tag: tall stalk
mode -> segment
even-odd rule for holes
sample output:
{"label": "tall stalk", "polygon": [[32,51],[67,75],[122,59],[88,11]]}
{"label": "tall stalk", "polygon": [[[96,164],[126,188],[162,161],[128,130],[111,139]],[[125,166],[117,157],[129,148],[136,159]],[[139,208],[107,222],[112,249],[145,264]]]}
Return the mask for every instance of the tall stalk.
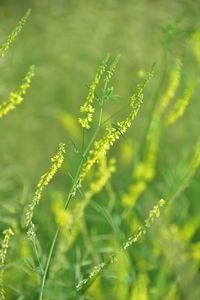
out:
{"label": "tall stalk", "polygon": [[[98,125],[86,149],[83,154],[79,165],[73,182],[72,186],[70,190],[64,206],[64,207],[66,211],[70,203],[72,196],[72,192],[76,184],[79,177],[80,172],[83,164],[88,153],[100,129],[101,125],[102,112],[102,108],[101,108]],[[41,288],[40,289],[39,300],[41,300],[43,299],[45,283],[46,281],[48,271],[50,266],[51,260],[56,243],[60,230],[60,226],[57,226],[57,228],[52,241],[51,244],[47,259],[46,266],[45,264],[44,272],[42,278]]]}

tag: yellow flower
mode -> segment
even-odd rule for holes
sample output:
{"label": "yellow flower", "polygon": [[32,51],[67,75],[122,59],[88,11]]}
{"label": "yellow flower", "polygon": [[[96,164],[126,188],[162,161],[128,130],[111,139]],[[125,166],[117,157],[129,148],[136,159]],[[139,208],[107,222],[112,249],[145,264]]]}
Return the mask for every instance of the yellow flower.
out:
{"label": "yellow flower", "polygon": [[31,9],[28,9],[25,14],[18,23],[14,29],[11,33],[7,38],[6,42],[0,47],[0,56],[4,56],[5,52],[9,49],[10,45],[13,43],[17,36],[21,31],[29,16],[31,11]]}
{"label": "yellow flower", "polygon": [[152,210],[150,210],[149,214],[143,225],[139,227],[135,235],[129,237],[123,244],[121,248],[117,251],[109,256],[107,262],[102,262],[95,266],[92,270],[88,277],[79,282],[76,286],[76,289],[79,290],[86,284],[87,284],[89,280],[93,280],[104,268],[108,264],[116,262],[120,254],[129,247],[131,246],[139,240],[142,236],[146,234],[147,230],[152,226],[155,221],[160,215],[160,210],[166,203],[164,199],[161,199],[158,203],[158,204],[154,206]]}
{"label": "yellow flower", "polygon": [[28,207],[26,214],[26,225],[28,228],[28,235],[29,239],[33,240],[35,237],[35,232],[34,227],[35,227],[32,221],[34,210],[36,205],[38,205],[41,198],[42,193],[45,187],[50,181],[54,176],[60,167],[61,167],[64,160],[65,146],[63,143],[60,143],[58,152],[55,156],[51,158],[51,162],[53,163],[49,170],[43,175],[42,175],[37,187],[35,194],[31,202]]}
{"label": "yellow flower", "polygon": [[131,140],[129,140],[127,144],[127,141],[122,141],[121,144],[120,154],[121,160],[123,165],[128,165],[133,161],[134,151],[134,145],[130,144]]}
{"label": "yellow flower", "polygon": [[83,166],[81,173],[77,181],[74,186],[74,188],[72,191],[72,196],[74,196],[76,192],[77,188],[85,177],[91,168],[95,163],[100,161],[106,154],[115,141],[119,139],[121,135],[125,133],[130,126],[137,115],[140,108],[143,102],[143,91],[145,87],[148,82],[152,77],[154,73],[155,66],[154,64],[151,70],[141,84],[137,85],[136,93],[130,98],[130,103],[129,103],[131,110],[127,117],[122,121],[117,123],[115,127],[107,126],[106,131],[103,137],[98,141],[94,142],[94,149],[89,151],[89,154],[86,161]]}
{"label": "yellow flower", "polygon": [[79,118],[78,120],[82,127],[87,129],[91,128],[90,127],[89,123],[92,121],[95,110],[92,105],[95,97],[95,91],[96,87],[99,83],[100,80],[106,69],[107,63],[109,59],[109,55],[107,55],[105,59],[102,62],[98,69],[94,79],[92,83],[89,88],[89,90],[85,103],[81,106],[80,111],[81,112],[86,113],[86,114],[85,118]]}
{"label": "yellow flower", "polygon": [[134,207],[138,198],[146,188],[147,187],[147,183],[153,179],[155,175],[155,167],[158,149],[159,131],[156,129],[160,128],[158,126],[154,126],[150,128],[148,136],[148,142],[143,160],[137,164],[134,170],[133,174],[133,178],[134,182],[130,186],[128,192],[123,196],[122,201],[123,205],[129,207]]}
{"label": "yellow flower", "polygon": [[191,88],[186,88],[182,97],[183,98],[178,99],[174,105],[174,106],[168,115],[166,119],[166,125],[169,125],[173,123],[184,114],[185,110],[189,103],[191,97],[193,93],[193,89]]}
{"label": "yellow flower", "polygon": [[142,78],[145,77],[145,71],[143,70],[139,70],[137,74],[138,76],[138,77]]}
{"label": "yellow flower", "polygon": [[9,229],[4,230],[3,235],[4,233],[4,237],[1,245],[0,252],[0,299],[3,300],[7,298],[5,298],[4,281],[4,269],[7,252],[9,245],[10,237],[14,234],[11,228],[7,228]]}
{"label": "yellow flower", "polygon": [[34,75],[35,75],[34,70],[34,66],[31,66],[29,69],[28,73],[26,75],[23,79],[22,82],[17,91],[13,92],[10,93],[10,96],[8,100],[1,103],[0,106],[0,118],[7,114],[10,110],[13,110],[16,106],[16,105],[20,104],[23,100],[28,88],[30,87],[31,80]]}
{"label": "yellow flower", "polygon": [[62,232],[63,233],[67,231],[68,227],[70,227],[73,221],[73,218],[69,210],[65,210],[64,206],[64,202],[63,201],[59,199],[60,200],[55,201],[52,206],[52,211],[55,217],[56,222],[60,228]]}
{"label": "yellow flower", "polygon": [[178,60],[177,58],[176,63],[176,67],[171,71],[168,85],[167,89],[165,93],[161,99],[160,103],[160,107],[159,108],[160,112],[163,112],[173,98],[178,87],[180,83],[181,72],[182,64],[179,58]]}
{"label": "yellow flower", "polygon": [[148,300],[149,298],[148,285],[149,281],[148,276],[146,273],[141,273],[137,276],[135,284],[133,286],[132,293],[131,291],[131,296],[130,300],[140,299],[141,300]]}

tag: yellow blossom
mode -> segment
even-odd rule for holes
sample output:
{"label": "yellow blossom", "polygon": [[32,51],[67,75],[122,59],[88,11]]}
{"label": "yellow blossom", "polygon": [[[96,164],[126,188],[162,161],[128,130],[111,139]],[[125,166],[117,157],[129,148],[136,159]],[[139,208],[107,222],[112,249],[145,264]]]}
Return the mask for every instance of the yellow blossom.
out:
{"label": "yellow blossom", "polygon": [[8,49],[12,43],[13,43],[17,36],[21,31],[29,16],[31,11],[31,9],[28,9],[25,14],[18,23],[14,29],[11,33],[7,38],[6,42],[0,47],[0,56],[4,56],[5,53]]}
{"label": "yellow blossom", "polygon": [[107,63],[109,59],[109,55],[108,54],[101,64],[98,69],[94,79],[92,83],[89,88],[89,90],[85,103],[81,106],[80,111],[81,112],[86,113],[86,114],[85,118],[79,118],[78,120],[82,127],[87,129],[91,128],[90,127],[89,123],[92,121],[94,112],[95,110],[93,107],[93,103],[95,96],[95,91],[96,87],[99,83],[100,80],[106,69]]}
{"label": "yellow blossom", "polygon": [[119,61],[120,57],[120,55],[117,55],[115,59],[113,61],[109,67],[106,71],[104,82],[105,82],[105,88],[106,88],[110,80],[113,75]]}
{"label": "yellow blossom", "polygon": [[17,91],[10,93],[10,96],[8,100],[1,103],[0,104],[0,118],[7,114],[10,110],[13,110],[16,106],[16,105],[20,104],[23,100],[28,88],[30,87],[31,80],[34,75],[34,66],[31,66],[29,69],[28,73],[26,75],[23,79],[21,84],[17,90]]}
{"label": "yellow blossom", "polygon": [[129,165],[132,160],[133,160],[134,152],[134,146],[129,142],[131,142],[129,139],[128,144],[126,140],[122,141],[120,145],[121,145],[120,154],[121,160],[123,165]]}
{"label": "yellow blossom", "polygon": [[11,228],[7,228],[9,229],[4,230],[3,235],[4,233],[4,237],[3,240],[1,244],[0,253],[0,299],[3,300],[7,298],[5,298],[4,281],[4,269],[7,252],[9,245],[10,237],[14,234]]}
{"label": "yellow blossom", "polygon": [[52,211],[55,217],[56,222],[60,228],[63,233],[67,231],[68,227],[71,227],[72,221],[73,223],[73,218],[71,213],[69,210],[65,210],[64,206],[64,202],[60,199],[56,201],[55,201],[52,206]]}
{"label": "yellow blossom", "polygon": [[142,236],[146,234],[148,229],[153,225],[155,221],[160,215],[160,210],[166,203],[164,199],[160,199],[162,200],[159,200],[158,204],[153,207],[150,211],[148,216],[143,225],[139,226],[138,230],[137,231],[134,235],[129,237],[123,244],[121,248],[117,251],[109,256],[108,260],[106,262],[102,262],[95,266],[89,274],[89,276],[80,281],[76,286],[76,289],[79,290],[86,284],[89,282],[87,281],[93,280],[104,268],[104,267],[117,261],[119,256],[120,255],[122,251],[126,250],[127,248],[131,246],[139,240]]}
{"label": "yellow blossom", "polygon": [[79,138],[81,135],[81,131],[79,126],[78,126],[76,118],[73,115],[73,114],[66,112],[61,112],[58,117],[60,121],[69,134],[74,138]]}
{"label": "yellow blossom", "polygon": [[146,183],[144,180],[141,180],[137,182],[132,184],[129,188],[129,190],[128,194],[125,194],[122,199],[122,203],[127,207],[134,207],[137,199],[140,195],[145,189],[147,184]]}
{"label": "yellow blossom", "polygon": [[166,125],[169,125],[173,123],[184,114],[186,108],[189,103],[191,97],[193,93],[193,89],[191,88],[186,88],[183,95],[180,99],[178,99],[174,105],[174,106],[168,115],[166,119]]}
{"label": "yellow blossom", "polygon": [[35,194],[31,202],[28,207],[26,214],[26,225],[28,228],[28,235],[29,239],[33,240],[35,237],[34,225],[32,221],[34,210],[36,205],[38,205],[41,198],[42,193],[45,187],[50,181],[54,176],[60,167],[61,167],[64,160],[65,146],[63,143],[60,143],[58,152],[55,156],[51,158],[51,162],[53,163],[49,170],[43,175],[42,175],[37,187]]}
{"label": "yellow blossom", "polygon": [[70,210],[64,210],[64,202],[58,201],[53,205],[52,209],[56,219],[56,223],[61,227],[61,233],[62,235],[59,242],[56,253],[54,262],[51,268],[52,268],[51,276],[54,277],[57,273],[62,267],[63,260],[64,262],[66,253],[76,239],[80,231],[82,224],[84,211],[86,207],[94,195],[98,193],[102,190],[106,183],[108,181],[112,174],[116,170],[115,163],[115,159],[112,158],[107,162],[105,157],[100,161],[98,171],[96,174],[97,178],[90,185],[88,191],[85,192],[84,197],[80,202],[76,203],[74,207]]}
{"label": "yellow blossom", "polygon": [[181,71],[182,64],[179,58],[176,61],[176,67],[171,71],[169,81],[168,86],[166,91],[161,99],[159,108],[160,112],[163,112],[175,95],[177,89],[180,83]]}
{"label": "yellow blossom", "polygon": [[146,273],[141,273],[136,277],[136,281],[134,285],[132,290],[130,300],[134,300],[138,299],[143,300],[148,300],[149,298],[148,293],[149,295],[148,289],[148,285],[149,281],[148,277]]}
{"label": "yellow blossom", "polygon": [[125,133],[130,126],[137,115],[140,108],[143,102],[143,91],[145,87],[148,82],[152,77],[154,73],[155,65],[153,65],[152,70],[148,73],[146,77],[141,84],[137,84],[136,92],[130,99],[130,103],[129,103],[131,110],[127,117],[122,121],[117,123],[116,127],[120,129],[118,130],[112,126],[107,126],[106,131],[103,137],[98,141],[94,142],[94,149],[89,151],[89,154],[86,161],[83,166],[81,173],[77,181],[74,186],[74,188],[72,191],[72,196],[74,196],[78,187],[93,165],[105,156],[108,151],[115,141],[119,139],[121,135]]}
{"label": "yellow blossom", "polygon": [[143,70],[139,70],[137,73],[138,77],[142,78],[145,77],[145,71]]}
{"label": "yellow blossom", "polygon": [[158,126],[154,126],[150,128],[148,136],[148,142],[146,152],[143,159],[136,166],[133,173],[133,184],[131,184],[129,188],[127,193],[123,196],[122,201],[123,205],[127,207],[134,207],[138,198],[146,188],[147,187],[147,183],[153,179],[155,175],[155,167],[158,149],[158,145],[159,135]]}

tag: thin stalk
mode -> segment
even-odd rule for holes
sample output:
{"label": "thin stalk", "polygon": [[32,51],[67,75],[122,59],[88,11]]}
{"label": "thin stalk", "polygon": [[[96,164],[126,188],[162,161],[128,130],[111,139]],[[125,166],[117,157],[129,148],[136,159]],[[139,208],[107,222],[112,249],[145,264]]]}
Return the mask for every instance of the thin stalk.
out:
{"label": "thin stalk", "polygon": [[[87,155],[101,127],[102,121],[102,116],[103,110],[104,100],[103,98],[101,105],[100,104],[100,109],[98,125],[86,149],[84,152],[75,176],[74,181],[67,198],[66,201],[64,209],[67,210],[68,207],[72,197],[71,193],[73,190],[76,184],[80,174],[82,166]],[[50,263],[55,246],[58,236],[60,229],[60,227],[58,226],[52,242],[50,248],[50,250],[48,256],[46,265],[44,271],[42,279],[42,284],[41,286],[39,300],[42,300],[43,298],[44,288],[48,270],[50,265]],[[103,90],[104,94],[107,87],[107,83],[106,81]],[[83,133],[82,148],[84,145],[84,130]]]}
{"label": "thin stalk", "polygon": [[85,128],[83,128],[82,135],[82,145],[81,150],[83,153],[85,141]]}
{"label": "thin stalk", "polygon": [[41,262],[39,256],[37,247],[35,238],[32,242],[33,242],[33,245],[36,257],[37,260],[40,268],[41,273],[43,274],[44,272]]}
{"label": "thin stalk", "polygon": [[[100,113],[98,125],[87,147],[85,151],[81,160],[74,179],[74,182],[69,192],[68,196],[66,200],[65,206],[65,210],[67,210],[68,207],[72,197],[71,193],[73,190],[73,189],[77,182],[82,166],[90,148],[92,145],[99,131],[101,126],[102,111],[101,109]],[[48,271],[53,253],[57,239],[59,234],[60,228],[60,226],[58,226],[55,234],[51,244],[48,256],[46,265],[44,271],[42,279],[42,282],[40,290],[39,300],[42,300],[43,298],[45,284]]]}
{"label": "thin stalk", "polygon": [[102,115],[103,110],[103,106],[101,104],[100,109],[100,113],[98,127],[102,126],[101,125]]}
{"label": "thin stalk", "polygon": [[42,300],[43,298],[44,289],[46,278],[50,263],[53,252],[57,239],[60,229],[59,225],[54,236],[50,249],[46,265],[44,271],[42,281],[40,293],[39,300]]}

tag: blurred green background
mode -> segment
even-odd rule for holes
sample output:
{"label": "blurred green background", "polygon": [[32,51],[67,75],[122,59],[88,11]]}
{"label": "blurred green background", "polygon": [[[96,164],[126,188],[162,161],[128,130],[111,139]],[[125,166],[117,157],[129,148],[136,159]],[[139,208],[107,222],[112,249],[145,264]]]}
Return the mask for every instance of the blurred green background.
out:
{"label": "blurred green background", "polygon": [[[48,169],[50,158],[57,150],[57,146],[60,141],[65,142],[67,149],[65,165],[48,188],[37,214],[35,221],[38,225],[38,234],[44,253],[47,251],[55,228],[55,222],[51,204],[59,198],[64,199],[69,190],[71,179],[68,170],[73,176],[79,160],[69,139],[81,145],[81,129],[76,121],[80,115],[79,110],[87,95],[87,86],[92,80],[100,62],[107,53],[111,53],[112,57],[120,53],[121,58],[112,83],[115,87],[116,94],[120,95],[120,101],[111,103],[105,107],[104,118],[117,111],[121,112],[114,118],[115,122],[122,119],[126,113],[126,105],[143,73],[149,70],[154,61],[157,65],[155,76],[145,91],[144,104],[134,125],[127,133],[126,140],[122,138],[108,155],[117,157],[117,170],[110,182],[114,194],[113,207],[109,210],[110,197],[105,190],[93,200],[104,209],[108,209],[112,224],[118,228],[122,240],[130,234],[132,228],[141,223],[156,200],[169,194],[171,189],[176,188],[182,178],[199,135],[200,104],[199,99],[200,37],[194,38],[200,27],[200,1],[180,0],[148,0],[134,1],[128,0],[86,1],[64,0],[50,1],[44,0],[24,1],[0,0],[0,45],[4,42],[7,36],[28,8],[32,9],[31,15],[19,36],[5,56],[0,61],[0,97],[2,101],[7,99],[10,91],[15,90],[21,79],[33,63],[36,67],[36,75],[22,105],[0,120],[0,205],[0,225],[1,231],[10,225],[15,227],[17,233],[11,248],[7,279],[8,299],[37,299],[37,289],[39,285],[39,279],[30,279],[28,274],[23,275],[22,270],[12,264],[16,257],[16,264],[23,265],[20,256],[20,246],[15,246],[23,242],[25,237],[21,219],[26,205],[32,198],[37,183],[41,175]],[[83,299],[120,299],[143,300],[150,299],[187,300],[200,299],[199,289],[200,245],[200,206],[199,202],[200,188],[199,183],[200,173],[198,169],[187,188],[172,205],[166,226],[169,230],[164,233],[156,229],[142,241],[121,258],[121,262],[107,270]],[[143,195],[127,221],[122,219],[123,207],[120,200],[132,181],[132,169],[140,159],[140,153],[145,137],[147,127],[152,116],[153,100],[156,94],[159,98],[166,89],[169,72],[174,67],[177,56],[182,61],[181,82],[176,98],[181,95],[187,82],[193,83],[195,87],[191,102],[182,118],[169,128],[164,130],[159,145],[158,162],[156,166],[156,176]],[[57,279],[49,283],[46,299],[70,299],[75,285],[95,262],[101,261],[114,247],[118,238],[113,238],[113,232],[101,210],[91,204],[86,212],[85,222],[92,248],[85,254],[86,243],[80,235],[68,254],[64,273],[58,274]],[[79,261],[85,255],[89,262],[84,269]],[[160,234],[164,235],[164,242],[159,246]],[[190,230],[189,238],[185,238],[183,233]],[[11,276],[12,272],[19,272],[20,276]]]}

